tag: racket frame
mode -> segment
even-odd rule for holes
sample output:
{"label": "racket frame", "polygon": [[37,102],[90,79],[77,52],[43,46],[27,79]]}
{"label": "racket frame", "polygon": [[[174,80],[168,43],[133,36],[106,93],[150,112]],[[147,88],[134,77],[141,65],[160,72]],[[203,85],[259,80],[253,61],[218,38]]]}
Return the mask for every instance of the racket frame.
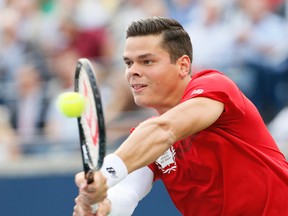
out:
{"label": "racket frame", "polygon": [[77,120],[79,131],[80,144],[83,167],[88,185],[94,181],[94,172],[100,169],[103,163],[104,158],[106,153],[106,131],[105,127],[104,114],[103,110],[101,97],[99,88],[97,84],[96,74],[93,69],[93,67],[91,63],[88,59],[84,58],[79,58],[77,64],[75,74],[75,80],[74,91],[79,93],[79,82],[82,69],[85,73],[86,72],[93,95],[93,99],[95,103],[95,107],[98,121],[97,120],[98,132],[98,143],[99,147],[98,158],[96,167],[91,167],[90,163],[91,159],[91,154],[89,154],[89,149],[87,143],[88,142],[85,136],[84,126],[82,124],[81,120],[81,116],[76,118]]}

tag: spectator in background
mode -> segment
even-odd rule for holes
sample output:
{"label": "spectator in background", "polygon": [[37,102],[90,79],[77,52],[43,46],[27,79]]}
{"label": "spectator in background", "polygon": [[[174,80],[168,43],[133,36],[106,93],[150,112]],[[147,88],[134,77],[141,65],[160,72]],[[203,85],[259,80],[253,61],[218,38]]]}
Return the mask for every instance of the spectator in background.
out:
{"label": "spectator in background", "polygon": [[0,106],[0,117],[1,115],[0,122],[0,162],[5,162],[9,160],[15,160],[21,156],[21,152],[19,146],[18,138],[16,135],[15,130],[11,127],[10,120],[10,113],[8,108],[4,106]]}
{"label": "spectator in background", "polygon": [[263,64],[263,61],[272,66],[280,63],[284,59],[287,54],[287,46],[285,42],[287,41],[287,33],[285,25],[285,20],[281,17],[274,13],[274,11],[269,7],[268,0],[257,0],[253,1],[245,0],[238,0],[242,14],[235,18],[236,22],[232,24],[234,24],[237,35],[236,36],[237,42],[238,42],[241,56],[244,60],[252,62],[259,62]]}
{"label": "spectator in background", "polygon": [[201,4],[202,0],[166,0],[168,8],[169,9],[168,16],[177,20],[184,26],[198,20],[200,14],[201,8]]}
{"label": "spectator in background", "polygon": [[58,27],[58,33],[59,37],[57,42],[56,51],[60,49],[73,49],[77,51],[79,56],[89,58],[102,64],[107,68],[111,64],[109,60],[113,54],[114,47],[112,45],[110,36],[107,28],[107,23],[110,18],[111,14],[108,8],[107,9],[102,1],[87,0],[83,1],[67,0],[60,0],[55,7],[55,13],[58,17],[59,26]]}
{"label": "spectator in background", "polygon": [[11,122],[13,127],[16,131],[18,136],[20,137],[21,145],[23,147],[23,151],[29,153],[33,146],[30,145],[38,144],[39,140],[38,138],[43,134],[43,129],[46,123],[46,116],[47,108],[49,101],[48,96],[45,94],[47,93],[45,84],[42,79],[39,70],[35,65],[26,63],[28,64],[22,66],[17,74],[15,87],[16,97],[8,103],[11,113]]}
{"label": "spectator in background", "polygon": [[77,23],[77,19],[76,21],[72,14],[66,17],[61,20],[60,27],[60,32],[62,36],[63,40],[61,45],[63,49],[73,49],[77,51],[79,56],[82,57],[91,58],[104,63],[104,60],[107,60],[108,57],[111,56],[111,50],[109,44],[108,36],[105,27],[89,28],[90,29],[81,28]]}
{"label": "spectator in background", "polygon": [[[47,123],[45,126],[45,134],[47,138],[48,142],[55,145],[57,143],[67,148],[68,146],[75,147],[77,140],[79,139],[78,130],[75,118],[67,118],[62,115],[57,108],[56,104],[58,95],[64,92],[69,91],[74,91],[74,74],[76,66],[77,61],[79,57],[78,52],[72,49],[68,49],[57,53],[52,59],[53,63],[51,70],[53,73],[53,79],[49,83],[48,91],[51,98],[51,102],[48,108],[47,113]],[[75,145],[70,145],[74,143]]]}
{"label": "spectator in background", "polygon": [[16,74],[18,70],[24,62],[24,56],[25,44],[20,40],[17,32],[19,24],[20,16],[18,12],[14,10],[5,8],[6,9],[1,9],[0,14],[0,76],[2,88],[1,93],[0,92],[2,103],[3,103],[13,97],[14,92],[12,87],[14,84]]}
{"label": "spectator in background", "polygon": [[112,62],[109,63],[113,65],[112,71],[116,73],[122,72],[121,68],[123,68],[121,55],[123,49],[123,45],[125,41],[125,38],[122,33],[124,28],[133,20],[151,16],[167,16],[168,10],[165,0],[160,0],[156,1],[152,0],[119,0],[118,6],[111,17],[109,24],[108,22],[108,27],[109,35],[111,35],[111,39],[110,43],[113,48]]}
{"label": "spectator in background", "polygon": [[43,52],[48,55],[55,47],[54,47],[58,39],[59,35],[57,32],[58,20],[58,16],[52,16],[48,13],[44,13],[41,9],[41,4],[39,0],[11,0],[7,2],[7,7],[18,12],[20,16],[19,24],[17,27],[18,35],[21,41],[25,41],[37,47]]}
{"label": "spectator in background", "polygon": [[281,8],[285,2],[285,0],[267,0],[268,4],[269,8],[270,7],[272,11],[277,12],[281,11]]}
{"label": "spectator in background", "polygon": [[14,88],[16,80],[17,74],[25,64],[26,62],[30,62],[32,65],[36,66],[43,79],[48,80],[50,76],[50,72],[48,71],[46,59],[47,57],[39,45],[34,41],[24,37],[20,30],[22,26],[22,18],[20,13],[14,8],[10,7],[1,10],[0,15],[0,80],[3,87],[0,96],[4,105],[7,101],[12,100],[16,95]]}
{"label": "spectator in background", "polygon": [[277,83],[278,75],[278,65],[283,61],[287,54],[287,33],[284,20],[281,16],[277,15],[271,8],[267,0],[255,0],[251,1],[247,0],[240,0],[238,1],[241,11],[241,15],[235,18],[233,24],[234,28],[231,32],[235,32],[235,38],[237,45],[237,57],[241,60],[244,67],[242,70],[249,70],[255,76],[255,82],[251,81],[250,85],[255,87],[255,91],[251,97],[250,97],[262,114],[265,121],[269,122],[278,111],[282,108],[283,104],[280,104],[275,94],[275,87]]}
{"label": "spectator in background", "polygon": [[202,0],[199,4],[199,16],[197,19],[197,21],[193,20],[185,26],[193,42],[194,46],[194,51],[195,55],[194,62],[194,66],[195,70],[201,70],[204,68],[210,68],[212,67],[222,71],[227,71],[227,68],[232,65],[235,58],[234,48],[234,44],[231,36],[230,29],[224,19],[224,13],[225,9],[224,5],[222,1],[206,0]]}

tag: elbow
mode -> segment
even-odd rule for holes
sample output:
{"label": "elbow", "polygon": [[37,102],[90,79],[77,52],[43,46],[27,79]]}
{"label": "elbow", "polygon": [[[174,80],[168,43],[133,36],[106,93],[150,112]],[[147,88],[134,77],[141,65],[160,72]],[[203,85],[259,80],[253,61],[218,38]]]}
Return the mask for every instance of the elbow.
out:
{"label": "elbow", "polygon": [[175,133],[171,130],[170,129],[167,133],[166,144],[168,145],[169,149],[177,140]]}

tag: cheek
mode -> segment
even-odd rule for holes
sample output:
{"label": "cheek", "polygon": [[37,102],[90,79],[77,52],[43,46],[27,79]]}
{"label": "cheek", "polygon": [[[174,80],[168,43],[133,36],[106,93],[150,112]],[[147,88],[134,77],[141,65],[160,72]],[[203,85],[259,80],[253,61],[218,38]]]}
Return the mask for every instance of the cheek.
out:
{"label": "cheek", "polygon": [[172,72],[174,73],[166,73],[161,75],[154,79],[156,80],[155,85],[158,87],[166,89],[170,87],[170,86],[175,84],[179,78],[176,74],[176,73]]}

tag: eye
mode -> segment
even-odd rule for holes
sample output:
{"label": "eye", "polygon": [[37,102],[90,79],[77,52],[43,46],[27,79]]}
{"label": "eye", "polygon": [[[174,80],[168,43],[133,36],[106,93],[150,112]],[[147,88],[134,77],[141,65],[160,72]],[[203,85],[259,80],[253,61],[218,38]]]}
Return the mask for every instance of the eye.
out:
{"label": "eye", "polygon": [[153,63],[152,60],[145,60],[142,62],[146,65],[151,65]]}
{"label": "eye", "polygon": [[131,61],[125,61],[125,64],[127,68],[130,68],[132,66],[133,62]]}

